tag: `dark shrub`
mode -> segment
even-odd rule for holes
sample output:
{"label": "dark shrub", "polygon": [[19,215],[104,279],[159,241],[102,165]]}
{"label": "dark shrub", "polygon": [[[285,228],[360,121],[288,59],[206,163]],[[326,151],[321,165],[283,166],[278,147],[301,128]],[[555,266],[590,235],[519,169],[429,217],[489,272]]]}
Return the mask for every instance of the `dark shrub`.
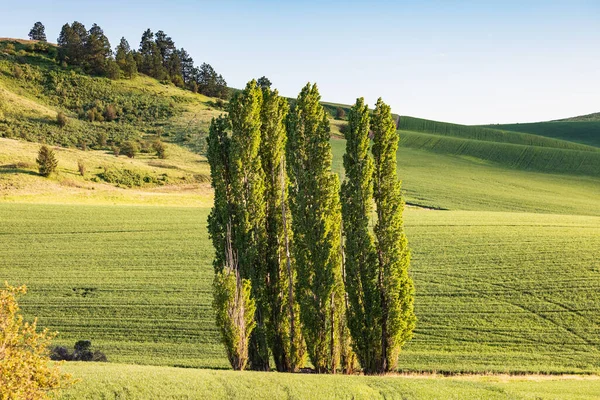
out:
{"label": "dark shrub", "polygon": [[68,122],[68,118],[67,117],[63,112],[59,112],[57,115],[56,120],[57,124],[62,128],[66,126]]}
{"label": "dark shrub", "polygon": [[121,153],[125,155],[130,158],[134,158],[135,156],[140,150],[138,143],[134,141],[126,141],[121,147]]}
{"label": "dark shrub", "polygon": [[110,104],[106,106],[104,113],[104,119],[109,122],[113,121],[118,118],[117,117],[117,111],[115,106],[111,104]]}
{"label": "dark shrub", "polygon": [[56,346],[51,349],[50,355],[50,359],[54,361],[71,361],[73,358],[73,356],[66,347],[58,346]]}
{"label": "dark shrub", "polygon": [[81,176],[85,176],[86,168],[85,164],[84,164],[83,160],[78,160],[78,170]]}
{"label": "dark shrub", "polygon": [[336,109],[336,113],[335,118],[339,120],[341,120],[345,118],[346,114],[344,110],[340,107],[337,107]]}

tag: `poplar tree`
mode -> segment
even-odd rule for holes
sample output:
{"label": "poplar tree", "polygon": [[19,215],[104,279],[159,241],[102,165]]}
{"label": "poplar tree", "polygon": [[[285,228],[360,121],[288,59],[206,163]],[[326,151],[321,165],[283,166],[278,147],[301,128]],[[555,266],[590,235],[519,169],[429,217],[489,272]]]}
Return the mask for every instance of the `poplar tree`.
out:
{"label": "poplar tree", "polygon": [[294,371],[303,364],[305,349],[300,329],[299,308],[294,293],[294,283],[296,279],[295,267],[290,253],[292,236],[291,225],[291,216],[288,201],[288,178],[285,166],[285,148],[287,136],[284,122],[289,109],[287,100],[280,97],[277,91],[271,91],[269,87],[261,85],[259,80],[258,84],[263,90],[263,101],[261,115],[262,124],[261,129],[262,136],[260,150],[262,166],[265,176],[266,224],[265,263],[267,275],[265,293],[268,316],[266,323],[268,340],[275,364],[276,369],[281,372]]}
{"label": "poplar tree", "polygon": [[374,161],[374,197],[377,215],[377,222],[374,228],[378,262],[377,281],[381,307],[381,328],[380,343],[381,353],[378,371],[382,373],[396,369],[397,359],[402,346],[411,338],[416,321],[414,313],[414,285],[408,273],[410,261],[410,253],[406,236],[404,231],[402,215],[404,206],[396,170],[397,160],[398,136],[390,108],[379,98],[376,104],[371,124],[374,139],[372,150]]}
{"label": "poplar tree", "polygon": [[293,254],[297,267],[296,293],[300,308],[303,330],[309,356],[313,365],[318,373],[335,372],[338,367],[341,351],[340,328],[343,317],[343,286],[341,274],[341,213],[339,199],[339,177],[331,171],[332,154],[329,142],[330,130],[326,114],[320,102],[320,96],[316,85],[307,84],[298,96],[295,108],[288,118],[287,168],[290,180],[290,207],[293,220],[294,246]]}
{"label": "poplar tree", "polygon": [[252,285],[252,296],[256,303],[256,311],[255,315],[256,327],[250,339],[249,358],[251,368],[257,370],[269,370],[269,354],[264,323],[267,311],[265,293],[266,267],[263,262],[266,237],[265,219],[266,215],[265,192],[265,180],[259,153],[261,138],[261,118],[262,92],[257,86],[256,80],[252,80],[247,84],[245,89],[234,96],[229,104],[229,115],[232,127],[230,158],[232,181],[231,189],[234,200],[234,246],[237,251],[240,271],[242,278],[249,279]]}
{"label": "poplar tree", "polygon": [[246,366],[248,358],[248,343],[254,327],[255,302],[251,297],[251,284],[249,279],[243,279],[241,274],[238,253],[238,249],[234,247],[236,230],[235,206],[232,188],[232,181],[233,177],[230,157],[231,139],[228,135],[230,123],[227,117],[220,117],[212,120],[209,131],[207,158],[210,165],[211,175],[211,184],[214,190],[214,205],[208,217],[208,230],[215,249],[215,257],[213,263],[215,274],[213,285],[213,306],[215,310],[216,320],[230,363],[235,370],[243,370]]}
{"label": "poplar tree", "polygon": [[377,255],[373,236],[370,230],[369,223],[373,208],[373,179],[374,165],[369,150],[370,145],[369,132],[369,110],[361,97],[350,110],[348,117],[348,128],[345,132],[346,150],[343,159],[345,178],[341,191],[342,208],[345,239],[345,286],[348,299],[348,326],[353,338],[355,351],[361,366],[366,374],[377,373],[381,358],[381,306],[379,290]]}

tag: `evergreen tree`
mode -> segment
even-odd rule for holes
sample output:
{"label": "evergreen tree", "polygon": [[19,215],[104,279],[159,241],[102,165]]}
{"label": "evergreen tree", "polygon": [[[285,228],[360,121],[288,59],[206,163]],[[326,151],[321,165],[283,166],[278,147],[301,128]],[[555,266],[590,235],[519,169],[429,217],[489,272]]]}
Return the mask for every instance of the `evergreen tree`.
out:
{"label": "evergreen tree", "polygon": [[257,80],[257,85],[263,89],[267,89],[270,88],[272,84],[270,80],[265,76],[263,76]]}
{"label": "evergreen tree", "polygon": [[374,228],[376,242],[378,266],[377,279],[381,308],[381,334],[380,341],[381,355],[379,369],[381,373],[396,369],[398,355],[405,342],[411,338],[416,321],[414,313],[414,285],[408,273],[410,257],[407,239],[403,227],[402,213],[404,205],[396,170],[397,166],[396,156],[399,139],[391,112],[390,107],[378,99],[372,119],[371,126],[374,137],[372,149],[374,160],[374,197],[377,214],[377,222]]}
{"label": "evergreen tree", "polygon": [[108,64],[107,62],[112,55],[111,47],[108,39],[104,34],[103,30],[96,24],[93,24],[87,35],[87,39],[85,43],[86,63],[87,70],[92,74],[99,75],[106,75],[108,71]]}
{"label": "evergreen tree", "polygon": [[127,40],[123,36],[120,42],[115,51],[115,60],[120,70],[124,76],[130,79],[137,73],[137,64],[135,60],[133,51],[131,49]]}
{"label": "evergreen tree", "polygon": [[345,286],[348,298],[348,326],[354,340],[354,348],[364,372],[368,374],[379,372],[381,356],[381,311],[377,257],[373,236],[370,231],[369,222],[373,209],[373,160],[369,152],[369,110],[361,97],[350,110],[348,118],[348,127],[345,132],[346,150],[343,159],[346,178],[342,186],[341,193],[344,231],[345,235]]}
{"label": "evergreen tree", "polygon": [[46,42],[46,38],[45,29],[44,25],[40,22],[36,22],[30,31],[28,35],[31,40],[35,40],[39,41]]}
{"label": "evergreen tree", "polygon": [[344,311],[343,302],[343,286],[341,272],[341,216],[339,198],[339,177],[331,171],[332,154],[329,142],[330,130],[326,113],[320,103],[320,96],[316,85],[307,84],[302,90],[298,97],[295,108],[288,118],[287,164],[290,181],[290,207],[293,219],[294,247],[293,255],[297,266],[297,276],[296,293],[300,308],[304,336],[311,361],[318,373],[335,372],[339,365],[340,353],[345,352],[342,348],[340,329]]}
{"label": "evergreen tree", "polygon": [[193,78],[194,63],[193,58],[189,55],[185,49],[181,48],[178,52],[178,54],[181,64],[181,71],[180,73],[182,77],[185,84],[189,86]]}
{"label": "evergreen tree", "polygon": [[36,160],[38,167],[40,175],[46,177],[50,176],[56,169],[58,165],[58,162],[52,149],[45,145],[42,145],[38,153],[38,156]]}
{"label": "evergreen tree", "polygon": [[115,60],[121,70],[125,70],[127,62],[127,55],[132,51],[129,44],[125,37],[122,37],[119,44],[115,50]]}
{"label": "evergreen tree", "polygon": [[172,54],[176,52],[176,48],[174,43],[171,37],[167,36],[165,32],[159,29],[155,36],[155,42],[157,46],[158,50],[160,54],[162,64],[166,68],[168,64],[168,60],[169,60]]}
{"label": "evergreen tree", "polygon": [[85,47],[87,40],[87,31],[84,25],[76,21],[70,25],[68,24],[63,25],[57,43],[59,47],[59,60],[73,66],[80,66],[84,64],[86,56]]}
{"label": "evergreen tree", "polygon": [[250,81],[244,90],[236,94],[229,104],[229,112],[232,128],[230,155],[232,182],[232,193],[235,200],[234,246],[237,251],[239,266],[242,278],[249,279],[252,285],[252,295],[256,302],[255,320],[257,325],[250,338],[249,359],[251,368],[257,370],[269,370],[269,355],[264,322],[266,317],[266,310],[264,288],[266,269],[263,258],[266,235],[265,220],[266,213],[264,175],[259,154],[261,135],[261,119],[262,91],[256,87],[256,81]]}
{"label": "evergreen tree", "polygon": [[281,372],[294,371],[304,363],[305,350],[300,328],[299,307],[294,294],[294,285],[296,278],[295,266],[292,261],[290,252],[292,236],[291,227],[291,216],[288,201],[288,179],[285,167],[285,147],[287,136],[284,122],[289,108],[287,100],[278,96],[278,92],[265,87],[263,91],[263,103],[261,113],[261,130],[262,134],[260,152],[262,166],[265,174],[266,226],[266,245],[264,253],[266,270],[265,293],[268,316],[266,322],[268,341],[274,358],[276,369]]}
{"label": "evergreen tree", "polygon": [[251,296],[251,282],[247,279],[242,279],[237,248],[234,247],[236,230],[234,226],[235,222],[235,208],[232,190],[232,176],[230,156],[231,139],[228,135],[230,123],[227,117],[220,117],[212,120],[209,132],[207,157],[210,165],[211,173],[211,184],[214,190],[214,205],[208,218],[208,230],[215,249],[215,257],[213,263],[215,271],[215,277],[213,283],[213,305],[216,315],[216,320],[230,363],[235,370],[244,370],[248,360],[248,343],[254,327],[255,303]]}
{"label": "evergreen tree", "polygon": [[141,62],[137,63],[139,71],[147,75],[152,76],[153,66],[153,57],[157,50],[156,45],[154,41],[154,33],[148,28],[142,35],[138,53],[140,57]]}

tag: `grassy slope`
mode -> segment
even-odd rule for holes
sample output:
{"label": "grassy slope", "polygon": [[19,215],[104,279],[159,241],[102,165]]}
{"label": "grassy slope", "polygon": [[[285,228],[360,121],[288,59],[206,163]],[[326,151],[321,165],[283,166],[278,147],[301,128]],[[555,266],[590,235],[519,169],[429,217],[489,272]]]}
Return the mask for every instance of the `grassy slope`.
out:
{"label": "grassy slope", "polygon": [[537,135],[579,143],[591,146],[600,147],[600,121],[595,120],[589,121],[575,121],[563,122],[559,121],[553,122],[524,123],[520,124],[513,124],[493,125],[489,127],[508,131],[525,132]]}
{"label": "grassy slope", "polygon": [[132,399],[146,399],[150,398],[223,399],[237,398],[252,399],[423,399],[463,399],[467,398],[484,400],[499,399],[565,399],[578,400],[600,397],[600,379],[593,377],[575,379],[555,377],[551,379],[540,377],[467,377],[449,378],[404,376],[392,377],[327,376],[292,374],[269,374],[254,372],[215,371],[105,364],[76,364],[67,366],[66,370],[84,380],[64,393],[64,399],[123,398]]}

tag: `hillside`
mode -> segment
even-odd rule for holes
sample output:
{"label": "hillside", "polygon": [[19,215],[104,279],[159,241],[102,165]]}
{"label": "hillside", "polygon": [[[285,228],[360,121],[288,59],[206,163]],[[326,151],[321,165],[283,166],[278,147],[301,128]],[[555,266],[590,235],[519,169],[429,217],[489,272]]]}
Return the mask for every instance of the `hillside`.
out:
{"label": "hillside", "polygon": [[[587,145],[589,146],[600,147],[600,112],[591,114],[556,120],[552,121],[532,123],[500,124],[484,126],[486,128],[497,129],[507,131],[526,133]],[[475,130],[479,127],[473,127]]]}

